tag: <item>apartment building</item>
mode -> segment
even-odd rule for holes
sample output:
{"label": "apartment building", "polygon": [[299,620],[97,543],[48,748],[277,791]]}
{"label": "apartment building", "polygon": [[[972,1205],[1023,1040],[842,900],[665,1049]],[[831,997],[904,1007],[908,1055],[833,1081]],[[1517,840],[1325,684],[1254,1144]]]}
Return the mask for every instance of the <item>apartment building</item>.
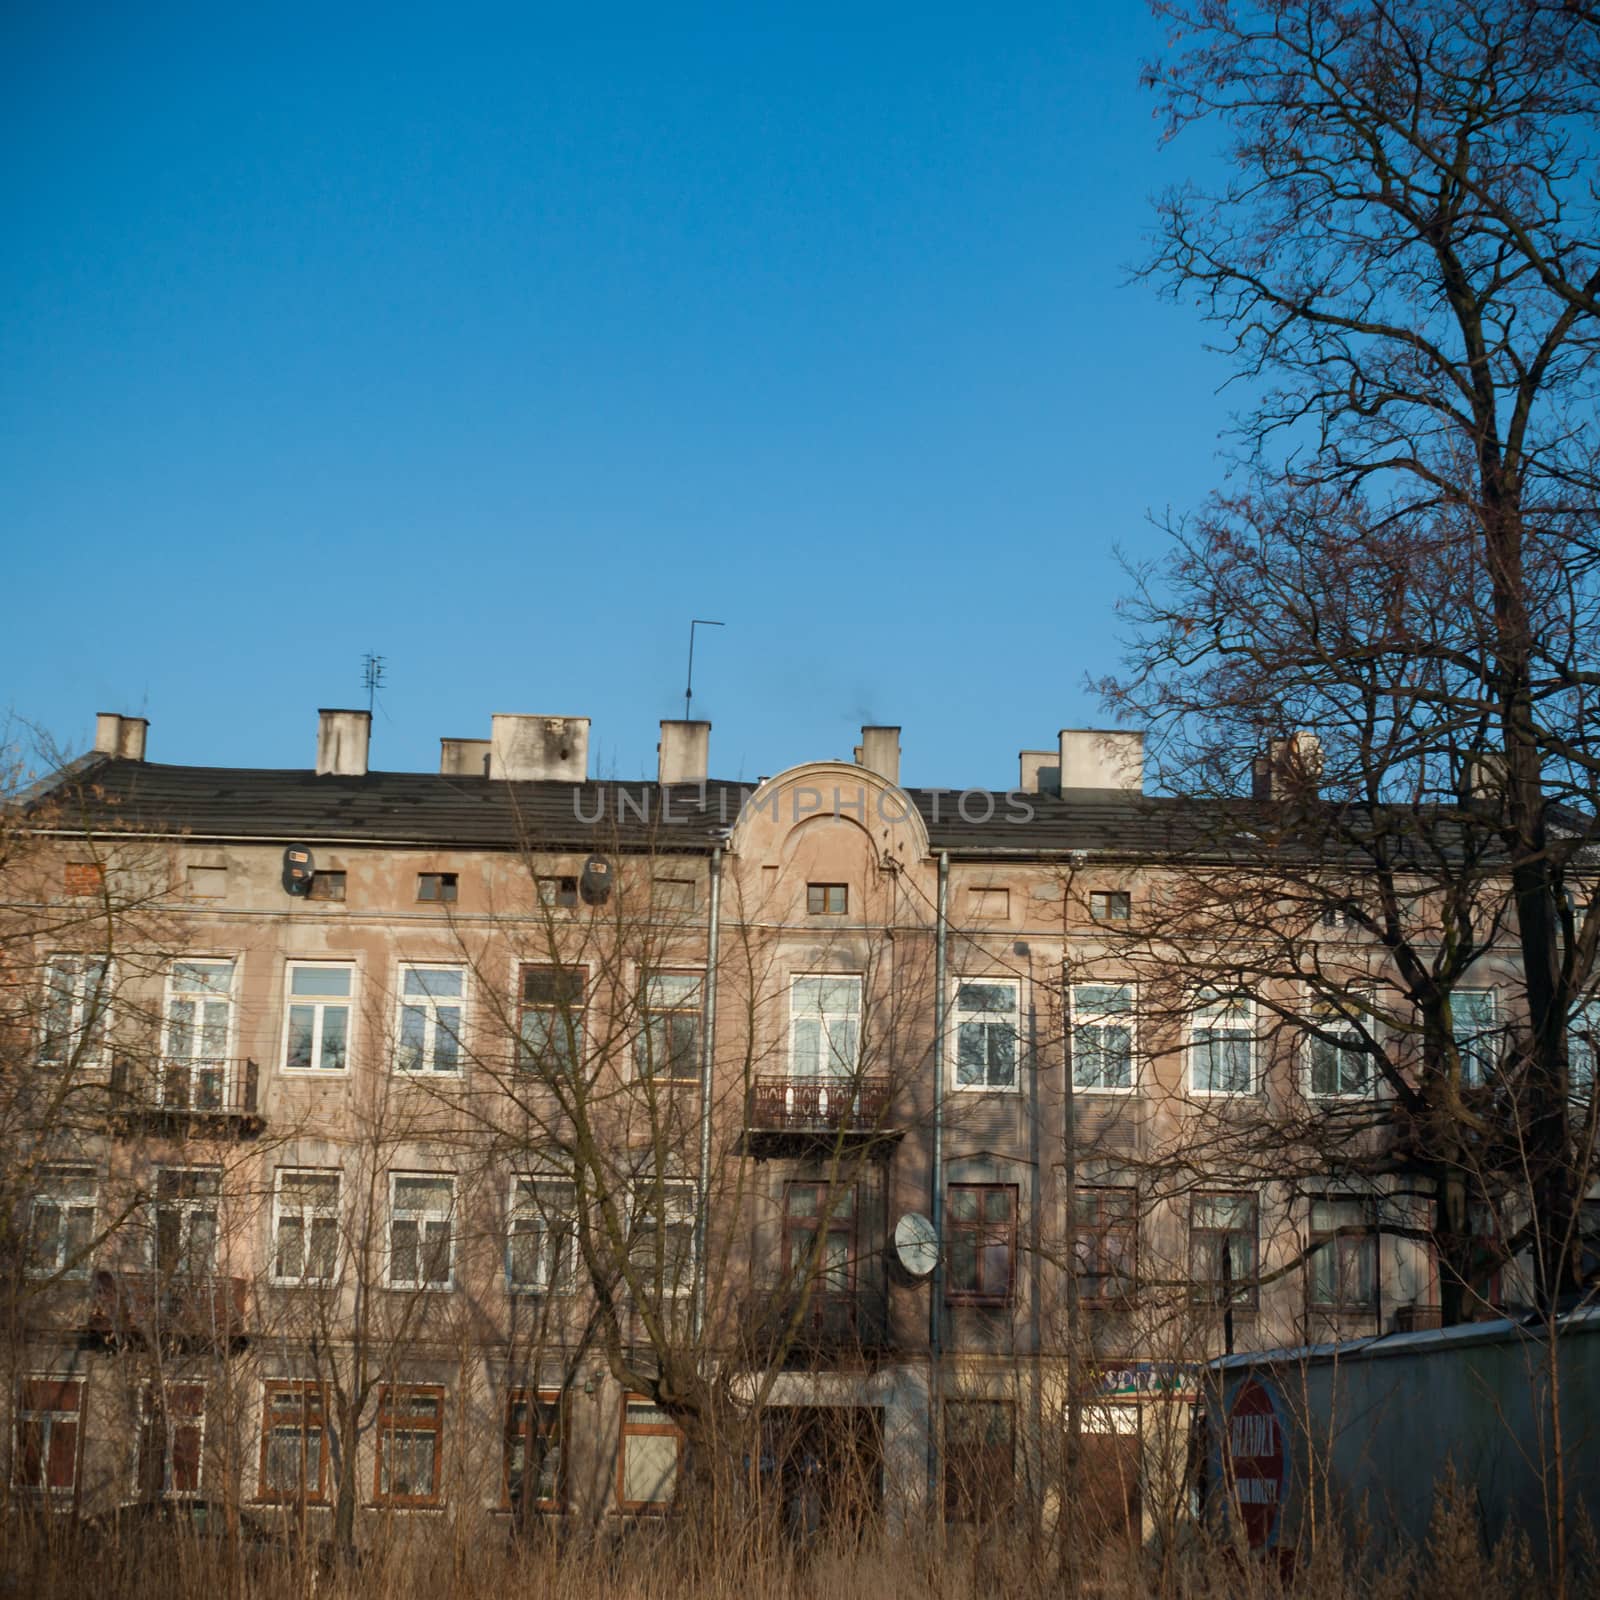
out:
{"label": "apartment building", "polygon": [[[29,855],[6,898],[29,909],[33,963],[17,980],[11,1042],[39,1084],[40,1117],[18,1148],[8,1478],[13,1499],[85,1513],[145,1495],[204,1495],[372,1537],[387,1517],[434,1516],[489,1529],[559,1516],[600,1524],[666,1513],[691,1484],[768,1503],[790,1520],[1075,1517],[1098,1528],[1151,1527],[1178,1505],[1196,1364],[1219,1352],[1424,1327],[1437,1319],[1439,1274],[1416,1196],[1394,1177],[1385,1097],[1354,1024],[1293,988],[1206,982],[1141,935],[1170,913],[1174,875],[1196,853],[1193,811],[1145,795],[1138,735],[1066,731],[1052,750],[1023,752],[1014,790],[901,788],[898,728],[866,727],[852,761],[805,761],[750,786],[710,778],[708,723],[663,722],[656,782],[591,777],[586,718],[495,715],[488,739],[443,739],[438,773],[373,771],[367,713],[322,711],[312,768],[205,769],[148,762],[142,720],[103,715],[95,748],[29,797]],[[1464,1057],[1490,1075],[1514,974],[1491,952],[1456,1008]],[[1381,983],[1381,960],[1322,909],[1302,934]],[[1509,1290],[1498,1264],[1471,1291],[1484,1306]]]}

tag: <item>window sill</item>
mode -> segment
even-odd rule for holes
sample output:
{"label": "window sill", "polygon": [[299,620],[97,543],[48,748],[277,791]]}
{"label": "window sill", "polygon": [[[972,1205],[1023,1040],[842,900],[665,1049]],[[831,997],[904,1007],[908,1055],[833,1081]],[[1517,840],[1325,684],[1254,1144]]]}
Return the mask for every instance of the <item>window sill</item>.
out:
{"label": "window sill", "polygon": [[991,1094],[1020,1095],[1023,1087],[1019,1082],[1006,1085],[982,1084],[969,1084],[951,1083],[950,1092],[960,1094]]}
{"label": "window sill", "polygon": [[1003,1297],[971,1296],[955,1296],[947,1294],[945,1300],[946,1307],[953,1309],[1006,1309],[1015,1305],[1015,1295],[1008,1295]]}
{"label": "window sill", "polygon": [[443,1515],[449,1507],[441,1500],[414,1501],[394,1500],[374,1500],[366,1503],[366,1509],[374,1511],[390,1513],[423,1513],[433,1515]]}

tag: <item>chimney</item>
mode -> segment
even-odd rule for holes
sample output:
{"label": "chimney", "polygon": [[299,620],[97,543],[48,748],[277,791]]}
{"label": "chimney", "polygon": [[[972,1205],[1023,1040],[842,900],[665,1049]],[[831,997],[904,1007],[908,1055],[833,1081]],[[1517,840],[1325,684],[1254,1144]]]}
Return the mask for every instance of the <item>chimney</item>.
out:
{"label": "chimney", "polygon": [[489,777],[497,780],[584,782],[587,777],[587,753],[590,722],[589,718],[497,713],[492,716]]}
{"label": "chimney", "polygon": [[1252,798],[1259,800],[1280,800],[1296,796],[1314,795],[1323,771],[1323,754],[1320,739],[1308,731],[1298,731],[1288,736],[1269,739],[1266,754],[1256,756],[1252,764]]}
{"label": "chimney", "polygon": [[320,709],[316,762],[316,775],[363,776],[367,774],[371,719],[370,712],[363,710],[337,709]]}
{"label": "chimney", "polygon": [[469,776],[488,776],[490,763],[491,741],[486,739],[442,738],[439,771],[442,775]]}
{"label": "chimney", "polygon": [[1117,730],[1062,730],[1059,735],[1059,783],[1062,794],[1075,790],[1112,790],[1143,793],[1143,733]]}
{"label": "chimney", "polygon": [[1043,751],[1019,751],[1020,775],[1019,790],[1024,793],[1059,794],[1061,786],[1061,769],[1059,748]]}
{"label": "chimney", "polygon": [[880,775],[898,787],[900,761],[899,726],[868,725],[862,727],[862,743],[854,749],[854,758],[857,765]]}
{"label": "chimney", "polygon": [[103,712],[97,714],[94,750],[121,759],[142,762],[145,758],[148,719]]}
{"label": "chimney", "polygon": [[660,724],[661,736],[658,745],[658,781],[662,784],[702,782],[707,778],[711,722],[663,719]]}

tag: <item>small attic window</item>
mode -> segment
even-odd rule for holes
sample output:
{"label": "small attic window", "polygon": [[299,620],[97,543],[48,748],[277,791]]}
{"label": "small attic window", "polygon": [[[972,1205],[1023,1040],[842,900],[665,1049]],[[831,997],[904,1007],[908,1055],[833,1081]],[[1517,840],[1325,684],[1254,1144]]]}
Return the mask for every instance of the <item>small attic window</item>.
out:
{"label": "small attic window", "polygon": [[1091,891],[1089,898],[1091,919],[1097,923],[1127,923],[1131,916],[1131,893],[1125,890]]}
{"label": "small attic window", "polygon": [[575,908],[578,904],[578,879],[571,876],[541,876],[536,879],[538,902],[542,907]]}
{"label": "small attic window", "polygon": [[456,902],[458,890],[458,874],[450,871],[418,874],[416,899],[420,902]]}
{"label": "small attic window", "polygon": [[842,915],[848,912],[848,889],[846,885],[835,883],[808,883],[807,888],[807,912],[811,915]]}
{"label": "small attic window", "polygon": [[346,897],[346,872],[342,870],[318,870],[313,873],[308,899],[326,901],[344,901]]}

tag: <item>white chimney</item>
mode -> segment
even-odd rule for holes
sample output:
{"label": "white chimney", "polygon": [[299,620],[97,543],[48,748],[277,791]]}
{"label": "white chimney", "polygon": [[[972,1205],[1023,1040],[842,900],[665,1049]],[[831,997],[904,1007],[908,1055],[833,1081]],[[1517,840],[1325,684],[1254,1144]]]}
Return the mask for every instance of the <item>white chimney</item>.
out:
{"label": "white chimney", "polygon": [[1113,790],[1141,793],[1143,788],[1143,733],[1114,730],[1062,730],[1059,735],[1059,783],[1063,794],[1075,790]]}
{"label": "white chimney", "polygon": [[587,777],[587,753],[590,718],[515,714],[494,714],[492,718],[489,777],[500,780],[584,782]]}
{"label": "white chimney", "polygon": [[1061,785],[1060,749],[1019,751],[1020,775],[1019,789],[1024,793],[1051,794],[1059,793]]}
{"label": "white chimney", "polygon": [[367,774],[371,719],[370,712],[363,710],[337,709],[320,709],[316,759],[316,775],[363,776]]}
{"label": "white chimney", "polygon": [[885,778],[898,787],[900,759],[899,726],[868,725],[862,727],[862,743],[853,750],[856,764]]}
{"label": "white chimney", "polygon": [[660,724],[661,735],[658,747],[658,781],[662,784],[703,782],[708,774],[710,721],[662,720]]}
{"label": "white chimney", "polygon": [[486,739],[440,738],[441,747],[439,772],[443,775],[468,776],[488,776],[490,761],[491,741]]}
{"label": "white chimney", "polygon": [[1252,770],[1252,795],[1257,800],[1283,799],[1298,795],[1314,795],[1323,773],[1324,759],[1320,738],[1308,731],[1300,730],[1284,738],[1269,738],[1267,754],[1255,757]]}
{"label": "white chimney", "polygon": [[94,751],[132,761],[144,761],[149,719],[102,712],[97,714]]}

